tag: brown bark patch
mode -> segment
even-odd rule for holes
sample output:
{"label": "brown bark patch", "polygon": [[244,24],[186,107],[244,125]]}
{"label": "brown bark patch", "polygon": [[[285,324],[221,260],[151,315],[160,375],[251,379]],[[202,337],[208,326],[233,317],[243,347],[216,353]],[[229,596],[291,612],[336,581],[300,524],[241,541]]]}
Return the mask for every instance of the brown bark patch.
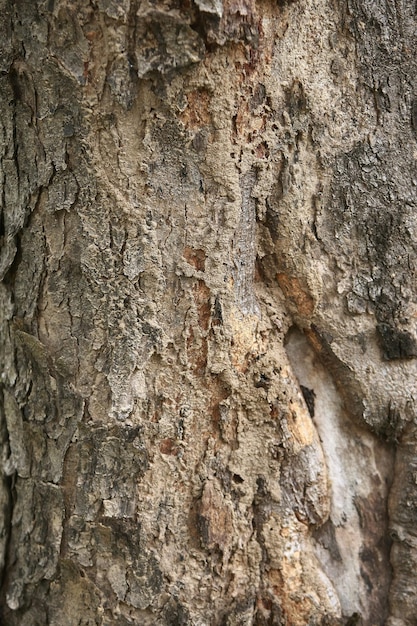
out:
{"label": "brown bark patch", "polygon": [[198,521],[201,542],[207,549],[212,550],[218,548],[224,553],[231,542],[233,534],[233,520],[231,508],[225,500],[218,481],[214,479],[206,482],[204,486],[199,508]]}
{"label": "brown bark patch", "polygon": [[302,592],[291,585],[291,580],[294,584],[300,574],[290,561],[285,561],[283,565],[282,571],[275,569],[271,569],[268,574],[271,592],[279,605],[282,612],[283,622],[295,626],[305,626],[305,624],[310,623],[310,619],[314,612],[314,601]]}
{"label": "brown bark patch", "polygon": [[267,142],[262,142],[256,147],[255,152],[256,157],[260,159],[264,159],[268,158],[270,154]]}
{"label": "brown bark patch", "polygon": [[196,270],[201,271],[205,271],[205,267],[206,255],[205,251],[201,249],[197,249],[189,247],[186,247],[183,252],[183,256],[189,264],[193,266]]}
{"label": "brown bark patch", "polygon": [[301,286],[300,282],[297,277],[287,275],[283,273],[277,273],[277,280],[284,294],[296,307],[300,315],[309,316],[314,312],[314,301],[310,294]]}
{"label": "brown bark patch", "polygon": [[179,450],[179,449],[176,443],[173,439],[167,438],[168,439],[163,439],[160,443],[159,448],[161,453],[167,455],[176,456]]}
{"label": "brown bark patch", "polygon": [[207,286],[202,280],[198,280],[198,282],[194,285],[193,290],[193,294],[195,302],[197,309],[198,317],[198,321],[199,325],[202,330],[207,331],[209,327],[211,313],[210,294],[210,290]]}
{"label": "brown bark patch", "polygon": [[182,122],[189,128],[199,128],[211,124],[211,116],[209,108],[210,102],[210,95],[206,90],[198,89],[187,93],[187,100],[188,104],[181,116]]}
{"label": "brown bark patch", "polygon": [[194,374],[197,376],[202,376],[204,375],[207,363],[208,347],[206,338],[202,337],[197,340],[192,328],[190,328],[189,333],[190,333],[187,342],[187,355],[189,360],[193,367]]}

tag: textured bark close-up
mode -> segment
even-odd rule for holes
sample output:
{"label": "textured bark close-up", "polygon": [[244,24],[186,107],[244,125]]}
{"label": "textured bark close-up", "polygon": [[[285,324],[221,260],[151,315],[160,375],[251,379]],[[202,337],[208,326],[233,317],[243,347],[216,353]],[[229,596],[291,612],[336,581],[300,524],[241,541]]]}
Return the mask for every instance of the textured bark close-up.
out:
{"label": "textured bark close-up", "polygon": [[399,0],[0,0],[0,364],[0,624],[7,626],[354,626],[415,626],[417,613],[417,421],[416,417],[417,333],[416,243],[417,239],[417,4]]}

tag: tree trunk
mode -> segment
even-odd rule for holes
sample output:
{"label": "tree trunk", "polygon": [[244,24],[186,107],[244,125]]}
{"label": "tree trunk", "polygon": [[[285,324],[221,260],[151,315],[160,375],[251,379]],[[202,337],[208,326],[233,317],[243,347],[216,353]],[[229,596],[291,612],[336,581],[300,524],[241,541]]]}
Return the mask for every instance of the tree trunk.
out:
{"label": "tree trunk", "polygon": [[402,0],[96,0],[0,0],[1,242],[0,338],[2,366],[0,420],[3,471],[0,486],[1,623],[8,626],[167,625],[214,626],[415,625],[417,610],[417,432],[415,407],[417,341],[416,262],[417,110],[416,7]]}

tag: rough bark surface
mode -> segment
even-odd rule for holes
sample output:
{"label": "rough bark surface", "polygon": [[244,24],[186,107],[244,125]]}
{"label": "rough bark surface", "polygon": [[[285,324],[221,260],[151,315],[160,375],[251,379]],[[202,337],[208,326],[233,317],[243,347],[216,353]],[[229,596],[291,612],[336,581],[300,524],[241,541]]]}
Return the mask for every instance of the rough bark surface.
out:
{"label": "rough bark surface", "polygon": [[417,346],[415,273],[417,160],[416,6],[402,0],[96,0],[0,0],[0,166],[1,198],[0,243],[1,447],[0,518],[1,623],[8,626],[149,625],[238,626],[415,625],[417,610],[417,436],[415,392]]}

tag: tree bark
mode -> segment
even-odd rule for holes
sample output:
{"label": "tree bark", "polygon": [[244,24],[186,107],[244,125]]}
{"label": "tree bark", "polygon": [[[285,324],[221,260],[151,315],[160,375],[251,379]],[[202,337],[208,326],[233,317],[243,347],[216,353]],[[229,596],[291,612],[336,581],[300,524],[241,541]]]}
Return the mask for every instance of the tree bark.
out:
{"label": "tree bark", "polygon": [[0,520],[1,623],[9,626],[148,625],[414,626],[417,612],[417,446],[415,391],[417,346],[415,277],[417,156],[416,7],[401,0],[147,0],[0,0],[0,178],[2,189],[0,272],[1,443]]}

